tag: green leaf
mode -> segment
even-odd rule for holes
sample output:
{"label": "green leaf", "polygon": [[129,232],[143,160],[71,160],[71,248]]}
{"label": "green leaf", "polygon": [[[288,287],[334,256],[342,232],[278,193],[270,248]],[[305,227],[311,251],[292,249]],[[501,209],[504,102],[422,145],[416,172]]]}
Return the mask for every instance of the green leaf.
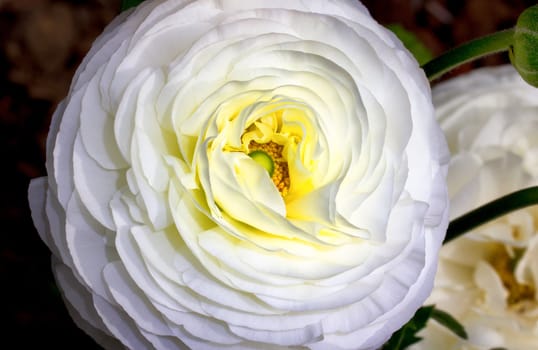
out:
{"label": "green leaf", "polygon": [[381,350],[401,350],[415,343],[419,342],[422,338],[415,336],[419,331],[425,327],[435,307],[434,306],[425,306],[418,309],[414,316],[401,329],[394,333],[391,337],[383,346]]}
{"label": "green leaf", "polygon": [[145,0],[122,0],[121,7],[121,11],[124,11],[130,8],[137,6]]}
{"label": "green leaf", "polygon": [[390,30],[399,38],[407,49],[413,54],[415,58],[419,63],[421,65],[429,61],[433,58],[433,54],[431,52],[420,40],[416,35],[409,31],[405,29],[402,25],[398,24],[391,24],[386,27]]}
{"label": "green leaf", "polygon": [[461,338],[468,339],[468,336],[463,326],[456,319],[446,312],[439,309],[434,308],[431,314],[431,318],[435,320]]}
{"label": "green leaf", "polygon": [[[440,324],[448,329],[461,338],[467,339],[467,334],[463,326],[454,318],[449,314],[444,311],[435,308],[433,304],[419,308],[412,319],[405,324],[401,329],[394,333],[391,337],[383,346],[380,350],[402,350],[413,344],[418,342],[423,339],[416,334],[425,327],[430,318],[435,320]],[[496,349],[489,349],[492,350],[498,350]]]}

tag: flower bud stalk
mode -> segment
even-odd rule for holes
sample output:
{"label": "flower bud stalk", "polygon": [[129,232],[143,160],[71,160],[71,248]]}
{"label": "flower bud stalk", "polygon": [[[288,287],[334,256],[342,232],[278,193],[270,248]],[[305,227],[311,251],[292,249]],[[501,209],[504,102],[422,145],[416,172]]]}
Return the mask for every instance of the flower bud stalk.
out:
{"label": "flower bud stalk", "polygon": [[458,218],[451,221],[448,227],[444,242],[444,244],[473,229],[485,223],[516,210],[529,206],[538,204],[538,185],[514,192],[486,204]]}
{"label": "flower bud stalk", "polygon": [[465,43],[448,51],[440,56],[428,62],[422,66],[428,79],[432,81],[459,66],[474,60],[493,54],[509,50],[513,42],[514,32],[513,28],[494,33]]}

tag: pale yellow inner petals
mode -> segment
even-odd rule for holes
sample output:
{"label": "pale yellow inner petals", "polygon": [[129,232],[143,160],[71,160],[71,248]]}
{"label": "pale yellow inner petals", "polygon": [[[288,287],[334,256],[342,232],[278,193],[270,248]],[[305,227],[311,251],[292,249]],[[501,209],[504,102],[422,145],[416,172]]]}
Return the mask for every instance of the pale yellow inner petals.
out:
{"label": "pale yellow inner petals", "polygon": [[507,302],[509,306],[519,309],[523,303],[534,301],[535,291],[535,286],[519,282],[514,275],[514,270],[517,263],[517,257],[511,257],[503,246],[500,246],[496,253],[492,257],[490,261],[491,265],[495,269],[508,293]]}

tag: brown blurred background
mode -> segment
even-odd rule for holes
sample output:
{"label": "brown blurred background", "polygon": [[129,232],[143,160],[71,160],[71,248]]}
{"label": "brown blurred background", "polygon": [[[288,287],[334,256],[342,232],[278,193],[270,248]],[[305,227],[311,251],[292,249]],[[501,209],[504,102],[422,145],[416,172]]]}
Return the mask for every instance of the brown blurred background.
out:
{"label": "brown blurred background", "polygon": [[[52,278],[49,251],[39,238],[30,219],[26,196],[28,183],[31,178],[45,175],[44,160],[44,146],[51,115],[56,105],[66,94],[74,71],[95,38],[119,11],[121,0],[0,0],[0,159],[4,165],[0,210],[2,230],[0,234],[0,282],[2,306],[0,313],[0,332],[3,344],[15,342],[17,349],[33,349],[36,342],[43,348],[52,347],[97,348],[96,344],[74,325],[67,314]],[[399,23],[412,32],[436,55],[467,40],[513,26],[519,13],[537,2],[521,0],[450,0],[372,0],[363,2],[381,24]],[[508,61],[505,54],[488,57],[459,69],[450,75],[459,74],[478,66],[503,64]]]}

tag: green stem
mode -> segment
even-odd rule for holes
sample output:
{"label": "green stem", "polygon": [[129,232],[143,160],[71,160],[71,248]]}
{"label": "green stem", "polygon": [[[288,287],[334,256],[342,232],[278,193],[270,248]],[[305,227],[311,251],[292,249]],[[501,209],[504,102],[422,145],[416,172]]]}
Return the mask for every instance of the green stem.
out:
{"label": "green stem", "polygon": [[460,65],[479,58],[492,54],[508,50],[512,45],[513,41],[514,29],[513,28],[494,33],[465,43],[446,52],[440,56],[430,61],[422,66],[429,80],[431,81],[437,78]]}
{"label": "green stem", "polygon": [[444,242],[445,244],[455,238],[487,222],[516,210],[529,206],[538,204],[538,186],[536,186],[511,193],[482,206],[450,222]]}

